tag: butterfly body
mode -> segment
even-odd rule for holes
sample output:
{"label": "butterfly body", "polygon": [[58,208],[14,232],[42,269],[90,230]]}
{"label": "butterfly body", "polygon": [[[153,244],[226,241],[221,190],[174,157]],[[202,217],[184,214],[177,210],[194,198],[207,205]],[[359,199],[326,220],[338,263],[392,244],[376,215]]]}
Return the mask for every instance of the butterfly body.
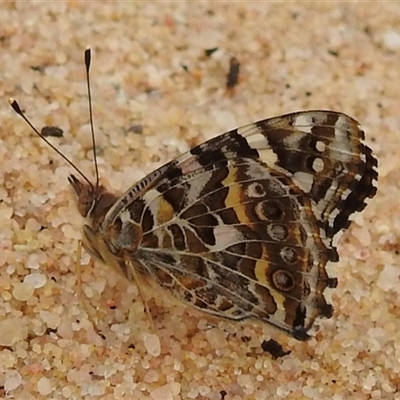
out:
{"label": "butterfly body", "polygon": [[365,199],[375,196],[376,169],[377,162],[369,148],[363,144],[364,136],[356,121],[343,114],[330,111],[306,111],[264,120],[229,132],[201,144],[150,174],[120,196],[111,195],[105,188],[92,186],[71,176],[70,181],[77,195],[79,211],[87,220],[84,230],[84,246],[93,256],[122,273],[129,280],[134,280],[135,273],[154,282],[180,300],[208,314],[234,320],[253,318],[267,322],[301,340],[307,340],[309,331],[317,317],[331,317],[333,308],[325,301],[324,289],[336,287],[337,281],[326,274],[326,263],[338,261],[338,254],[334,245],[338,233],[349,226],[350,215],[365,208]]}

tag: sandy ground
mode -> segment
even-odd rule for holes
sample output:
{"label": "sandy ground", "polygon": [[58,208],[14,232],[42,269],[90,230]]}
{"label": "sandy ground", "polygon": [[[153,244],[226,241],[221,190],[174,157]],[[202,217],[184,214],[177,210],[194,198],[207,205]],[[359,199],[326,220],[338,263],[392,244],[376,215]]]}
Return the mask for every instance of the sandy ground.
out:
{"label": "sandy ground", "polygon": [[[400,276],[399,255],[400,217],[399,159],[400,145],[400,3],[258,3],[176,2],[107,3],[64,1],[35,3],[0,2],[0,161],[0,397],[20,399],[148,399],[159,400],[188,399],[400,399]],[[159,296],[149,301],[157,331],[152,332],[136,287],[125,282],[114,272],[82,255],[82,290],[78,288],[77,249],[82,223],[66,178],[72,169],[35,135],[7,105],[7,97],[16,97],[36,127],[57,126],[64,131],[62,138],[51,138],[52,143],[89,176],[93,176],[83,59],[83,51],[89,43],[93,50],[92,85],[100,171],[103,182],[115,192],[124,191],[137,180],[190,147],[224,131],[261,119],[303,109],[332,109],[345,112],[361,122],[370,145],[379,159],[379,193],[341,239],[339,246],[340,261],[335,268],[340,283],[331,298],[335,309],[333,319],[321,321],[317,336],[304,344],[255,323],[234,324],[224,321],[209,330],[205,319]],[[241,83],[229,94],[225,88],[230,57],[236,57],[241,63]],[[263,340],[276,339],[291,354],[275,359],[261,348]],[[210,57],[205,56],[206,49],[218,48]]]}

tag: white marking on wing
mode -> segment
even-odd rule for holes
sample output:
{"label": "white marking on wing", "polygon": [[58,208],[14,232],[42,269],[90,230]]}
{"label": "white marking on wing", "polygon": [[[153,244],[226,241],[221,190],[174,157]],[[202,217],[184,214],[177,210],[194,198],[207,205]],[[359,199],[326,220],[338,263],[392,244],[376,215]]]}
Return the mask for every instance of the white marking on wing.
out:
{"label": "white marking on wing", "polygon": [[300,172],[295,172],[293,176],[293,181],[303,192],[308,193],[311,191],[314,180],[312,175],[311,174],[299,171]]}
{"label": "white marking on wing", "polygon": [[210,247],[211,251],[216,251],[214,252],[220,251],[230,246],[235,243],[237,243],[243,240],[243,236],[241,232],[233,226],[229,225],[217,225],[214,229],[214,234],[216,242],[215,246]]}

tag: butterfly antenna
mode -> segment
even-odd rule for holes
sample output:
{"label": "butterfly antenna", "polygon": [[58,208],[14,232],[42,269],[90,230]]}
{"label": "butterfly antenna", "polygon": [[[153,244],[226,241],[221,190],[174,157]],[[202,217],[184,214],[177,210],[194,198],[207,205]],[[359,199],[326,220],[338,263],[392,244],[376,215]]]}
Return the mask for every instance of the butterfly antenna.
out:
{"label": "butterfly antenna", "polygon": [[95,171],[95,188],[98,188],[99,184],[99,175],[97,159],[96,145],[95,138],[93,118],[92,103],[91,90],[90,79],[90,75],[89,70],[90,72],[91,56],[91,51],[90,47],[87,47],[84,54],[86,73],[87,88],[89,108],[89,113],[91,132],[92,140],[93,156]]}
{"label": "butterfly antenna", "polygon": [[49,146],[73,168],[90,186],[94,190],[92,183],[90,181],[76,165],[62,153],[42,134],[38,130],[30,121],[25,114],[21,109],[18,103],[15,99],[11,98],[10,97],[9,102],[11,106],[16,113],[23,118],[23,119],[30,127],[35,133],[38,136]]}

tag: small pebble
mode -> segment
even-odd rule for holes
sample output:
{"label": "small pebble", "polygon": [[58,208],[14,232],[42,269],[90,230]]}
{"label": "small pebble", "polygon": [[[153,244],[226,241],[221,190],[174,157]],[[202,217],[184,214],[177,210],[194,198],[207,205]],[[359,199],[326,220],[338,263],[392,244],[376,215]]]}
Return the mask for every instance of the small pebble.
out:
{"label": "small pebble", "polygon": [[157,381],[159,378],[159,374],[158,372],[154,370],[149,370],[145,375],[143,379],[146,382],[157,382]]}
{"label": "small pebble", "polygon": [[398,282],[400,273],[400,269],[396,266],[389,264],[385,265],[383,269],[380,273],[377,282],[377,286],[383,290],[384,291],[394,290],[398,290]]}
{"label": "small pebble", "polygon": [[51,380],[45,377],[41,377],[43,378],[40,378],[37,384],[38,393],[44,396],[49,395],[52,391],[52,385]]}
{"label": "small pebble", "polygon": [[12,370],[8,370],[5,374],[4,389],[7,392],[12,391],[18,388],[23,382],[21,375],[16,371]]}
{"label": "small pebble", "polygon": [[35,254],[31,254],[28,259],[26,264],[27,268],[32,269],[39,269],[40,267],[40,266],[37,255]]}
{"label": "small pebble", "polygon": [[161,351],[161,347],[159,337],[153,334],[145,334],[144,337],[144,345],[148,353],[154,357],[158,357],[160,355]]}
{"label": "small pebble", "polygon": [[30,299],[34,293],[34,288],[29,284],[25,282],[21,282],[15,286],[12,292],[13,297],[17,300],[20,301],[26,301]]}
{"label": "small pebble", "polygon": [[400,33],[396,31],[392,30],[390,30],[385,33],[383,37],[383,43],[385,47],[389,50],[394,51],[399,49],[400,47]]}
{"label": "small pebble", "polygon": [[45,275],[37,273],[33,273],[26,276],[25,277],[23,282],[31,286],[32,288],[37,289],[43,287],[46,283],[47,280]]}
{"label": "small pebble", "polygon": [[25,320],[18,318],[9,318],[0,321],[0,346],[11,346],[16,343],[23,340],[27,337],[27,328]]}
{"label": "small pebble", "polygon": [[153,391],[152,391],[150,395],[153,400],[173,400],[173,393],[171,388],[170,385],[165,385],[163,386],[158,388]]}

